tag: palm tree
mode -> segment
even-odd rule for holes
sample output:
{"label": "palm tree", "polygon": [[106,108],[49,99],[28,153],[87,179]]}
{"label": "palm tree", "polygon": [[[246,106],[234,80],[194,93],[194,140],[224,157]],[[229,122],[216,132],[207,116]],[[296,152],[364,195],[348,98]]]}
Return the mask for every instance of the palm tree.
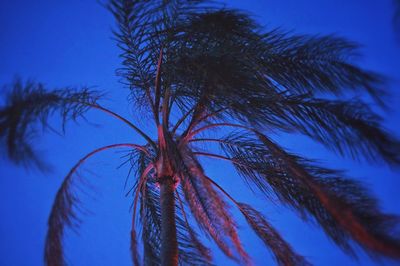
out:
{"label": "palm tree", "polygon": [[[333,36],[291,36],[279,30],[266,31],[245,13],[200,0],[111,0],[107,6],[117,21],[115,36],[122,53],[123,67],[117,73],[131,93],[131,102],[143,115],[152,116],[157,137],[153,139],[133,122],[101,105],[102,93],[87,88],[47,90],[42,83],[17,81],[11,84],[5,103],[0,110],[0,137],[8,151],[9,158],[18,164],[33,165],[43,169],[45,165],[38,157],[30,141],[37,131],[37,122],[49,130],[48,117],[58,111],[64,123],[84,117],[87,111],[94,109],[111,116],[127,125],[143,139],[141,143],[118,143],[98,148],[80,159],[66,176],[57,194],[49,217],[45,251],[46,265],[64,265],[63,238],[65,228],[76,226],[80,201],[74,192],[79,176],[76,171],[88,158],[103,151],[123,147],[131,149],[126,160],[130,163],[130,173],[138,178],[129,192],[132,196],[133,211],[131,235],[131,252],[134,265],[140,265],[142,260],[147,265],[208,265],[212,263],[211,251],[202,243],[191,222],[196,221],[202,232],[216,243],[226,256],[241,264],[250,264],[251,260],[240,241],[236,224],[229,210],[230,204],[237,208],[250,226],[272,252],[278,265],[308,265],[309,261],[296,253],[271,225],[263,214],[246,203],[238,202],[208,175],[200,160],[201,156],[230,162],[251,188],[264,194],[267,200],[279,202],[292,209],[308,222],[316,222],[339,247],[352,256],[357,245],[373,256],[379,255],[400,260],[400,238],[394,235],[398,217],[382,213],[376,199],[357,181],[346,177],[343,171],[328,169],[311,160],[288,152],[271,137],[272,133],[282,132],[305,135],[343,156],[375,162],[380,161],[397,167],[400,163],[400,142],[382,128],[382,118],[361,98],[347,97],[359,93],[365,94],[384,108],[384,78],[353,64],[350,59],[358,47],[349,41]],[[139,251],[138,231],[144,251]]]}

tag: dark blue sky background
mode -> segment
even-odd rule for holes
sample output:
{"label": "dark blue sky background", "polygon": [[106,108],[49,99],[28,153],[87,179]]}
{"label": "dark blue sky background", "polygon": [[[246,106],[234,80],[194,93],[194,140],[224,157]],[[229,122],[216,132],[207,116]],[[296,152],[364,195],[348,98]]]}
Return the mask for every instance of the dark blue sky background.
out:
{"label": "dark blue sky background", "polygon": [[[49,0],[1,0],[0,5],[0,84],[10,83],[16,75],[41,81],[51,88],[67,86],[90,85],[108,92],[108,100],[104,101],[104,105],[136,120],[138,124],[146,128],[149,121],[140,117],[125,101],[128,91],[119,84],[114,72],[119,65],[118,51],[111,37],[111,29],[114,23],[111,15],[94,0],[53,1]],[[139,138],[125,126],[92,110],[88,117],[93,124],[89,125],[82,120],[79,125],[69,124],[65,138],[54,134],[47,134],[35,141],[35,145],[41,150],[44,158],[54,166],[50,173],[28,171],[11,164],[2,157],[0,163],[0,266],[43,265],[43,248],[48,216],[55,194],[65,175],[77,160],[93,149],[108,144],[126,142],[140,142]],[[363,56],[357,62],[365,68],[377,71],[389,77],[391,81],[388,90],[392,92],[389,105],[393,110],[386,116],[386,126],[398,136],[400,111],[400,43],[394,33],[392,24],[393,4],[391,0],[374,1],[370,0],[310,0],[306,1],[284,0],[225,1],[232,6],[249,10],[255,18],[268,28],[280,27],[297,33],[320,34],[337,34],[362,44],[361,52]],[[66,241],[66,253],[71,265],[130,265],[129,248],[130,212],[130,199],[124,197],[123,186],[127,168],[116,169],[121,153],[107,152],[88,162],[80,173],[87,177],[95,187],[95,191],[90,191],[88,196],[83,196],[87,207],[94,213],[85,216],[79,235],[68,231]],[[262,197],[247,193],[244,185],[227,164],[204,159],[208,174],[212,176],[239,200],[252,204],[264,213],[298,252],[304,255],[316,265],[397,265],[390,261],[374,262],[361,253],[359,262],[352,260],[330,242],[316,226],[304,224],[291,212],[267,202]],[[304,138],[283,136],[277,138],[282,144],[292,150],[312,158],[318,158],[328,166],[347,169],[350,175],[363,180],[381,201],[383,209],[392,213],[400,214],[400,190],[399,169],[390,169],[384,165],[373,165],[341,158]],[[272,265],[271,256],[261,243],[246,227],[245,220],[238,218],[244,244],[254,259],[256,265]],[[232,265],[217,250],[215,256],[217,265]],[[57,126],[57,117],[51,117]]]}

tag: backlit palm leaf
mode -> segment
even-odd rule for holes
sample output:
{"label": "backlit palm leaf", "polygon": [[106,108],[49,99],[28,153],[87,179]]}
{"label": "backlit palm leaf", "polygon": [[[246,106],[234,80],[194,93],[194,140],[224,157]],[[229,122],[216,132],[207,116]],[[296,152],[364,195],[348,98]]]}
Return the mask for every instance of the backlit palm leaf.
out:
{"label": "backlit palm leaf", "polygon": [[79,90],[67,88],[50,91],[46,90],[44,84],[29,81],[24,83],[20,80],[16,80],[13,84],[8,87],[5,106],[0,111],[0,140],[5,143],[10,158],[17,163],[33,163],[40,167],[44,166],[43,162],[39,159],[30,143],[32,139],[37,135],[40,128],[37,124],[41,124],[43,129],[49,129],[48,120],[51,115],[58,112],[63,120],[63,126],[69,120],[75,120],[84,115],[96,102],[101,96],[98,92],[83,88]]}

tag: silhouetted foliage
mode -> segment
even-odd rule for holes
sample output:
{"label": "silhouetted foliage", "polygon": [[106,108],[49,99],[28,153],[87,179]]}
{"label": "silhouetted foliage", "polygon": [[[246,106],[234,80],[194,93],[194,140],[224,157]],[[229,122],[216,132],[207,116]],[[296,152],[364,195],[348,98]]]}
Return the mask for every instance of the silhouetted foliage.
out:
{"label": "silhouetted foliage", "polygon": [[[351,61],[358,50],[356,44],[335,36],[294,36],[279,30],[266,31],[246,13],[221,7],[209,1],[191,0],[111,0],[107,6],[117,20],[117,28],[114,33],[121,53],[123,67],[116,72],[131,92],[131,104],[151,114],[158,129],[158,139],[153,139],[127,119],[97,104],[100,94],[85,89],[78,91],[67,89],[46,91],[41,84],[15,82],[4,106],[0,110],[0,137],[5,143],[11,159],[18,162],[35,160],[32,148],[26,144],[39,121],[46,127],[49,115],[59,110],[63,120],[76,119],[92,108],[102,111],[125,123],[143,137],[143,144],[124,143],[105,146],[91,152],[78,162],[65,179],[56,197],[49,220],[49,230],[46,243],[46,264],[51,265],[65,264],[62,240],[65,226],[73,227],[77,225],[76,209],[79,202],[73,192],[79,166],[96,153],[113,148],[126,147],[131,148],[126,161],[131,167],[128,175],[138,179],[127,195],[132,195],[133,217],[131,236],[131,252],[134,265],[169,265],[163,254],[168,243],[176,242],[180,265],[208,265],[212,263],[211,252],[201,242],[191,222],[196,221],[201,232],[214,241],[226,256],[241,264],[250,264],[251,259],[241,244],[236,223],[230,212],[228,202],[233,203],[244,216],[249,225],[271,251],[279,265],[309,265],[308,261],[293,250],[272,226],[264,215],[247,204],[237,202],[207,174],[199,159],[203,156],[231,162],[239,174],[252,188],[261,191],[269,201],[277,201],[294,210],[306,221],[318,224],[331,239],[348,254],[355,255],[354,248],[356,244],[373,256],[381,255],[400,260],[400,240],[395,230],[398,225],[398,217],[382,213],[376,199],[357,181],[347,178],[344,172],[325,168],[313,161],[288,152],[272,140],[268,133],[299,133],[309,137],[341,155],[349,155],[352,159],[386,163],[395,166],[400,165],[400,142],[382,127],[382,119],[360,96],[368,95],[368,99],[381,107],[385,106],[384,80],[379,74],[362,69]],[[162,239],[164,219],[175,220],[176,238],[172,234]],[[172,198],[163,203],[159,187],[174,184]],[[162,207],[169,206],[173,212],[163,217]],[[218,143],[220,148],[205,146],[201,143]],[[212,130],[221,128],[226,135],[217,134]]]}
{"label": "silhouetted foliage", "polygon": [[66,88],[49,91],[46,90],[43,84],[30,81],[24,83],[18,78],[14,83],[11,88],[5,88],[9,93],[6,97],[6,101],[5,105],[0,112],[0,138],[5,141],[10,158],[19,163],[34,163],[43,169],[44,165],[37,157],[34,150],[29,143],[32,137],[36,136],[38,128],[34,126],[37,121],[41,123],[44,130],[49,127],[47,121],[49,117],[56,112],[59,112],[63,120],[63,125],[69,120],[75,120],[80,117],[82,117],[89,108],[89,105],[95,104],[101,95],[95,91],[91,91],[88,87],[78,90]]}

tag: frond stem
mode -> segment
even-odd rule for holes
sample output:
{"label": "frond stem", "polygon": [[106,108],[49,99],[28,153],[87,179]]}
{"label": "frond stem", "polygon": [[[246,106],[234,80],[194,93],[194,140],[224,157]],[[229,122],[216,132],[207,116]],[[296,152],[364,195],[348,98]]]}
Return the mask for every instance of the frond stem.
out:
{"label": "frond stem", "polygon": [[147,154],[148,154],[148,150],[144,147],[140,145],[128,143],[123,143],[119,144],[114,144],[101,147],[96,149],[89,153],[79,160],[77,164],[71,169],[67,176],[68,179],[75,171],[76,171],[78,167],[84,163],[87,159],[93,156],[93,155],[102,151],[118,147],[132,147],[142,151],[143,152]]}
{"label": "frond stem", "polygon": [[[226,108],[222,108],[214,112],[209,113],[195,120],[191,121],[188,127],[184,132],[183,134],[182,134],[185,139],[186,137],[186,136],[190,134],[191,130],[201,123],[201,122],[205,121],[209,118],[216,115],[221,112],[225,110],[226,110]],[[191,111],[191,112],[195,110],[195,107],[193,107]],[[190,113],[186,114],[189,115]]]}
{"label": "frond stem", "polygon": [[225,126],[230,127],[242,128],[254,132],[254,130],[246,126],[240,125],[241,124],[223,123],[218,123],[214,124],[210,124],[193,131],[187,134],[182,140],[182,142],[186,142],[190,140],[196,135],[204,131],[212,128]]}
{"label": "frond stem", "polygon": [[147,176],[150,171],[154,168],[154,165],[151,163],[147,165],[147,166],[144,170],[141,176],[140,175],[140,180],[138,185],[136,189],[135,195],[133,212],[132,219],[132,228],[134,228],[135,224],[135,218],[137,206],[138,198],[143,185],[147,179]]}
{"label": "frond stem", "polygon": [[155,148],[156,148],[156,145],[152,139],[146,134],[131,122],[125,118],[118,114],[112,111],[97,104],[93,104],[83,103],[86,104],[86,105],[104,112],[125,123],[130,127],[133,129],[147,141]]}
{"label": "frond stem", "polygon": [[157,127],[160,123],[159,118],[159,108],[161,97],[161,69],[163,57],[163,47],[161,47],[160,51],[157,65],[157,69],[155,83],[155,104],[154,108],[155,110],[155,117]]}
{"label": "frond stem", "polygon": [[216,187],[228,198],[242,211],[242,208],[236,200],[227,192],[219,185],[214,181],[210,178],[208,176],[204,175],[205,178]]}
{"label": "frond stem", "polygon": [[179,204],[182,211],[182,214],[184,218],[186,226],[189,228],[190,228],[187,217],[186,212],[185,212],[182,200],[177,190],[177,193],[176,193]]}
{"label": "frond stem", "polygon": [[193,155],[209,157],[223,160],[228,161],[234,164],[240,165],[245,167],[249,167],[248,166],[238,161],[237,161],[233,158],[226,157],[221,155],[209,153],[203,152],[194,152],[192,153]]}
{"label": "frond stem", "polygon": [[195,108],[193,107],[183,115],[177,122],[173,128],[171,132],[172,132],[172,135],[175,135],[176,131],[179,127],[194,110]]}

